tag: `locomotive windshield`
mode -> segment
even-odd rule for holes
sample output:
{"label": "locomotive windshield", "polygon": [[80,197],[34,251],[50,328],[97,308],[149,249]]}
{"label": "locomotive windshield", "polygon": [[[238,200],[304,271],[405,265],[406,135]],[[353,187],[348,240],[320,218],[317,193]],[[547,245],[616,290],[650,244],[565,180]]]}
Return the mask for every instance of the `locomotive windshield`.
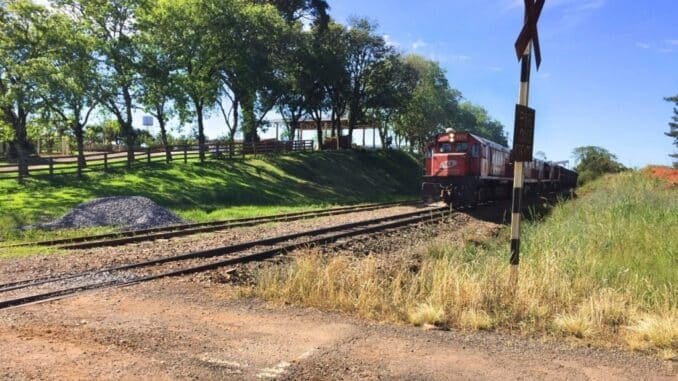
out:
{"label": "locomotive windshield", "polygon": [[451,143],[445,142],[447,143],[441,143],[438,151],[441,153],[460,153],[467,152],[468,148],[468,143],[462,142],[455,143]]}

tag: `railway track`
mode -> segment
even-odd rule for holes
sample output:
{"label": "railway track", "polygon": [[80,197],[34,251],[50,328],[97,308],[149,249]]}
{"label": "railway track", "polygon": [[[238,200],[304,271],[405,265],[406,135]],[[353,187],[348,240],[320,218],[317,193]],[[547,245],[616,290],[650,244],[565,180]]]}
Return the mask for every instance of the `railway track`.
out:
{"label": "railway track", "polygon": [[449,207],[436,207],[418,211],[299,232],[200,251],[78,273],[73,273],[0,284],[0,310],[35,303],[59,299],[86,291],[110,287],[127,286],[161,278],[192,274],[245,263],[265,260],[304,247],[331,243],[340,239],[400,228],[421,222],[434,221],[449,215],[450,211]]}
{"label": "railway track", "polygon": [[60,249],[73,250],[101,247],[109,247],[160,239],[165,239],[211,232],[241,227],[245,227],[268,223],[290,221],[368,211],[391,207],[416,204],[416,200],[404,202],[378,203],[334,208],[315,211],[299,212],[248,218],[234,219],[200,223],[185,224],[125,232],[111,233],[43,241],[32,243],[24,243],[15,245],[1,246],[4,247],[39,246],[56,247]]}

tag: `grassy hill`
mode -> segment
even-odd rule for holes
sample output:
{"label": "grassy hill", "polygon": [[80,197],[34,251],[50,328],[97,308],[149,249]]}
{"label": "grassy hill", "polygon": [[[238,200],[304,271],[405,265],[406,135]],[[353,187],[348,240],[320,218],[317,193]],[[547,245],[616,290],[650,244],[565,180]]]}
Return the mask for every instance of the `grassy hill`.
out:
{"label": "grassy hill", "polygon": [[[387,201],[411,198],[417,195],[421,171],[418,160],[406,153],[393,151],[385,152],[355,151],[349,152],[304,153],[229,161],[211,161],[202,165],[177,163],[168,166],[160,163],[143,166],[128,172],[92,173],[81,180],[72,175],[53,180],[29,179],[23,186],[12,180],[0,181],[0,237],[4,239],[17,238],[16,227],[59,216],[77,204],[98,197],[126,195],[136,195],[148,197],[189,220],[199,221],[267,214],[286,211],[309,209],[332,205]],[[29,233],[22,238],[30,239],[34,233]]]}
{"label": "grassy hill", "polygon": [[581,188],[577,199],[557,205],[544,220],[525,224],[519,282],[515,288],[508,284],[509,274],[508,257],[509,227],[504,228],[498,238],[488,237],[479,245],[481,237],[471,236],[469,243],[452,245],[444,241],[432,243],[420,249],[421,263],[418,271],[413,272],[410,261],[404,260],[402,267],[386,266],[374,258],[358,259],[350,262],[340,257],[301,256],[286,268],[272,268],[261,273],[253,294],[269,299],[349,312],[371,318],[417,324],[432,323],[467,329],[499,329],[574,338],[591,342],[614,343],[641,350],[658,350],[663,358],[676,358],[678,346],[678,187],[670,182],[658,179],[647,172],[632,171],[601,178]]}

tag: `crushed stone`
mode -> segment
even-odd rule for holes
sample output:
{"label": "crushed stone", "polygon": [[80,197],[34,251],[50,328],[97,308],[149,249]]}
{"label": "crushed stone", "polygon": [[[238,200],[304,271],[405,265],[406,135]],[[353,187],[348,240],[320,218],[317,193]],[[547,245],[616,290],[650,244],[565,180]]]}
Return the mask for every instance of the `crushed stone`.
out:
{"label": "crushed stone", "polygon": [[49,230],[100,227],[115,227],[125,230],[138,230],[184,223],[183,220],[170,211],[158,205],[149,198],[137,196],[119,196],[113,197],[98,198],[78,205],[65,215],[51,222],[35,225],[31,227]]}

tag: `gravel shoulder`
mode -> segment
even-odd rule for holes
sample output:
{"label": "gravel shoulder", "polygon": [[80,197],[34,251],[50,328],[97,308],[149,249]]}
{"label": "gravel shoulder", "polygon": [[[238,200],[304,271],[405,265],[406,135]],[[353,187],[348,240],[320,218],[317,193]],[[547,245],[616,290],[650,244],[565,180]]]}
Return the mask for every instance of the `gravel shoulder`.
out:
{"label": "gravel shoulder", "polygon": [[64,251],[57,255],[40,255],[48,250],[43,248],[37,248],[34,256],[4,261],[0,273],[0,283],[4,283],[44,276],[50,276],[64,273],[85,271],[140,261],[166,257],[239,243],[267,237],[272,237],[307,230],[415,211],[424,206],[398,206],[384,209],[277,223],[272,223],[176,238],[137,243],[122,246],[82,250]]}
{"label": "gravel shoulder", "polygon": [[133,287],[105,290],[51,303],[0,312],[0,343],[13,350],[0,351],[0,378],[5,379],[377,379],[583,379],[599,380],[620,379],[636,380],[641,379],[673,380],[676,376],[669,367],[655,359],[625,352],[597,349],[494,333],[470,333],[454,331],[427,331],[416,328],[366,322],[343,315],[293,307],[270,306],[258,301],[237,299],[232,287],[208,287],[204,282],[189,278],[153,282]]}

